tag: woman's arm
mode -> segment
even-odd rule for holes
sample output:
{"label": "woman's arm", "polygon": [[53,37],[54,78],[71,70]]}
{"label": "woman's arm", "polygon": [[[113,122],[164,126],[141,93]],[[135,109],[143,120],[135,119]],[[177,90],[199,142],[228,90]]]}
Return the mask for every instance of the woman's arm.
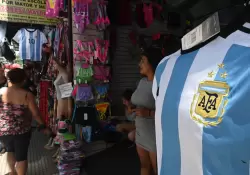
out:
{"label": "woman's arm", "polygon": [[41,116],[37,105],[35,99],[34,95],[32,93],[28,92],[27,97],[28,103],[28,107],[32,114],[32,117],[36,120],[39,125],[43,125],[45,124]]}

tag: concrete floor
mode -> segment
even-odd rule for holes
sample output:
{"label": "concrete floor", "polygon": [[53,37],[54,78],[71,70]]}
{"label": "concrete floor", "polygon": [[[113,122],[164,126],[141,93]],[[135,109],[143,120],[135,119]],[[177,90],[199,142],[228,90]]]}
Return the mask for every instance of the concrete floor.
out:
{"label": "concrete floor", "polygon": [[[27,175],[57,175],[58,173],[56,166],[56,165],[53,161],[52,155],[54,154],[56,150],[53,150],[49,151],[45,149],[44,150],[44,145],[46,145],[48,140],[49,139],[42,134],[38,132],[33,132],[30,146],[29,151],[28,160],[29,162],[29,166]],[[112,144],[106,145],[104,141],[99,141],[88,144],[86,144],[82,147],[84,147],[85,157],[90,156],[104,150],[108,147],[112,146]],[[5,154],[1,156],[0,157],[0,175],[4,175],[9,172],[8,165],[7,167],[6,160],[6,154]],[[83,170],[82,175],[88,175]]]}

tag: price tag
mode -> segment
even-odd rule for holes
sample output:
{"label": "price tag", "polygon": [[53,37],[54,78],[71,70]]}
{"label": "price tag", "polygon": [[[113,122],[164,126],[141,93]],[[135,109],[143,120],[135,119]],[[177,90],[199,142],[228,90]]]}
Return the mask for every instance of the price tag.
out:
{"label": "price tag", "polygon": [[206,41],[220,32],[220,26],[218,12],[215,13],[198,26],[188,33],[181,39],[182,45],[182,49],[185,50],[189,49],[201,43]]}
{"label": "price tag", "polygon": [[88,120],[88,114],[86,113],[84,113],[84,120]]}
{"label": "price tag", "polygon": [[200,25],[188,33],[181,39],[182,45],[182,49],[185,50],[189,49],[193,47],[201,42],[202,42],[202,24]]}

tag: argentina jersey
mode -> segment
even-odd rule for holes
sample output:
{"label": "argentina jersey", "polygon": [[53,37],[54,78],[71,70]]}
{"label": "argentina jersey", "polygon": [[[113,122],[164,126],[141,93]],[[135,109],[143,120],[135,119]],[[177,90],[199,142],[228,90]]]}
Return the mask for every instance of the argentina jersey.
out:
{"label": "argentina jersey", "polygon": [[[159,130],[156,125],[158,163],[158,169],[159,175],[225,175],[248,175],[249,173],[250,139],[249,133],[250,129],[250,119],[248,109],[250,92],[249,85],[250,79],[249,75],[250,71],[250,51],[249,44],[241,45],[232,44],[229,38],[225,40],[219,37],[199,50],[183,55],[174,55],[159,64],[155,75],[155,79],[160,79],[156,96],[156,123],[159,127]],[[157,70],[163,62],[165,64],[161,75],[157,74]]]}
{"label": "argentina jersey", "polygon": [[47,43],[47,40],[45,36],[41,31],[32,29],[28,29],[22,28],[16,34],[13,39],[14,40],[18,43],[19,43],[19,54],[21,59],[26,60],[37,61],[41,61],[42,44]]}

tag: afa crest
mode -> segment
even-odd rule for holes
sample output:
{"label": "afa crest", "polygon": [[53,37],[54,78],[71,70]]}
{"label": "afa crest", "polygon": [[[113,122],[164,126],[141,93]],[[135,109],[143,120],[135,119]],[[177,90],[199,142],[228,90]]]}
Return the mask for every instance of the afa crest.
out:
{"label": "afa crest", "polygon": [[[225,108],[228,102],[227,96],[228,96],[230,89],[230,88],[226,81],[204,81],[199,84],[198,91],[194,96],[193,99],[191,106],[190,111],[191,118],[195,121],[200,124],[202,124],[205,126],[217,126],[222,121],[225,110]],[[224,72],[223,76],[221,73],[221,78],[225,79],[226,77]],[[208,74],[211,75],[211,73]]]}

